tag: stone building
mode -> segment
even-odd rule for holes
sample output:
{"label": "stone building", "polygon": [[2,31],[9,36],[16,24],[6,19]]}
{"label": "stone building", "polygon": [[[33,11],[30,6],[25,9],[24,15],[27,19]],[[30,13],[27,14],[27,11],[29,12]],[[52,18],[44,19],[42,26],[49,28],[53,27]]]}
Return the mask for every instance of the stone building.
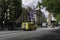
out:
{"label": "stone building", "polygon": [[23,21],[24,21],[28,22],[26,21],[33,23],[35,23],[36,26],[38,26],[42,25],[43,22],[46,22],[45,14],[42,13],[41,10],[38,10],[32,9],[28,7],[24,12],[22,16]]}

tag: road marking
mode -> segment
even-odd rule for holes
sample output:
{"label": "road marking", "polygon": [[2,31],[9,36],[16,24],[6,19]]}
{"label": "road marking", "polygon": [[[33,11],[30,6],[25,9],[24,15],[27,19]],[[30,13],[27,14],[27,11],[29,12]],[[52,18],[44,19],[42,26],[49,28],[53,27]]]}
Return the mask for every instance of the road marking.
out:
{"label": "road marking", "polygon": [[10,34],[11,33],[7,34],[0,35],[2,37],[3,36],[14,35],[17,33],[12,33]]}
{"label": "road marking", "polygon": [[14,33],[16,32],[10,33],[8,33],[0,35],[0,37],[8,36],[20,34],[21,36],[21,34],[25,35],[26,34],[23,34],[27,32],[29,35],[30,32],[34,33],[31,31],[20,31],[22,32],[18,32]]}

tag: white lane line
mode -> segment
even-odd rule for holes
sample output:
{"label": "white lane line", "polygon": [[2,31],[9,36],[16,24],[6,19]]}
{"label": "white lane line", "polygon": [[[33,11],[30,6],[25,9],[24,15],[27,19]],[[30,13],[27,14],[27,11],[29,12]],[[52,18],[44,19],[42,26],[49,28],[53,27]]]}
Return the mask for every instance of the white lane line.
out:
{"label": "white lane line", "polygon": [[23,35],[28,34],[30,33],[23,31],[25,32],[18,32],[14,33],[4,34],[0,35],[0,37],[9,36],[13,36],[19,34],[21,37],[22,33]]}
{"label": "white lane line", "polygon": [[22,32],[10,32],[12,33],[8,32],[10,33],[4,33],[0,35],[0,37],[8,36],[15,35],[20,33],[24,33]]}
{"label": "white lane line", "polygon": [[14,35],[18,33],[12,33],[10,34],[6,34],[0,35],[0,37],[7,36]]}
{"label": "white lane line", "polygon": [[19,33],[23,31],[8,31],[6,32],[0,32],[0,36],[3,35],[4,35],[15,33]]}
{"label": "white lane line", "polygon": [[18,31],[2,31],[1,30],[0,35],[4,34],[13,33],[20,32]]}

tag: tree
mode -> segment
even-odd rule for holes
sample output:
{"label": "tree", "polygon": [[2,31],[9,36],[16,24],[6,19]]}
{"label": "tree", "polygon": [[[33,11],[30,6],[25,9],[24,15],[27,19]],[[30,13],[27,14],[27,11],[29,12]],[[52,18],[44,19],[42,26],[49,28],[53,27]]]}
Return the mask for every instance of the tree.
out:
{"label": "tree", "polygon": [[[9,23],[8,23],[9,21],[14,21],[17,20],[21,15],[22,14],[22,6],[21,5],[22,0],[0,0],[0,7],[2,9],[2,12],[1,12],[2,15],[1,16],[2,16],[2,22],[1,22],[3,26],[3,21],[4,21],[4,25],[5,25],[4,27],[6,26],[7,27],[6,25],[8,25]],[[12,22],[10,22],[10,24],[11,24],[10,26],[12,27],[11,25],[13,25]],[[5,25],[6,24],[6,25]]]}
{"label": "tree", "polygon": [[22,16],[22,21],[27,21],[28,19],[26,18],[30,16],[28,16],[30,8],[22,8],[22,14],[23,18]]}
{"label": "tree", "polygon": [[[42,0],[42,6],[43,4],[44,8],[45,6],[48,11],[53,13],[53,14],[56,18],[59,17],[60,17],[59,13],[60,15],[60,0]],[[57,17],[57,15],[58,15],[58,16]]]}
{"label": "tree", "polygon": [[[3,11],[2,14],[3,20],[4,18],[4,16],[6,12],[6,16],[7,18],[8,11],[7,11],[9,8],[9,12],[11,20],[15,20],[18,19],[22,12],[21,2],[23,1],[19,0],[0,0],[0,8],[4,9],[1,11]],[[12,16],[13,16],[13,17],[12,18]]]}
{"label": "tree", "polygon": [[13,4],[11,5],[16,7],[14,8],[12,8],[14,12],[15,19],[16,19],[20,18],[18,17],[21,16],[22,12],[21,1],[22,0],[13,0],[12,2]]}

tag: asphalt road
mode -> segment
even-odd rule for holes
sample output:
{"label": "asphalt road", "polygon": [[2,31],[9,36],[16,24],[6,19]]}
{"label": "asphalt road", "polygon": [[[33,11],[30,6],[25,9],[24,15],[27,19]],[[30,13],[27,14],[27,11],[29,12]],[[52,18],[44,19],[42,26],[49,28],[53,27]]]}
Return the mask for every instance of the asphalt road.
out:
{"label": "asphalt road", "polygon": [[60,32],[58,32],[54,31],[58,29],[57,28],[53,29],[55,28],[38,28],[37,30],[33,31],[21,31],[23,30],[17,31],[0,31],[0,40],[59,40],[60,38]]}

